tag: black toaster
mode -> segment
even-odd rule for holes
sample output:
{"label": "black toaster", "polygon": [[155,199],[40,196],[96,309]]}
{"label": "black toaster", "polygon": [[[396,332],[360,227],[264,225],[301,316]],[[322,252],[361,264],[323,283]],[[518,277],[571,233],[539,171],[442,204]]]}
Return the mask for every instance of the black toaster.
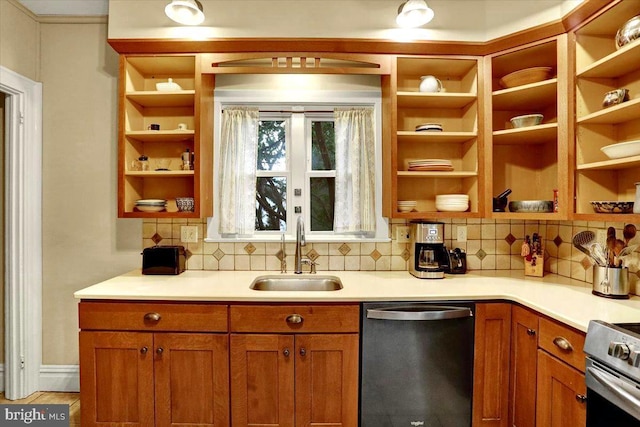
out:
{"label": "black toaster", "polygon": [[142,253],[143,259],[142,274],[151,275],[176,275],[185,271],[186,263],[186,254],[184,246],[153,246],[155,247],[145,248]]}

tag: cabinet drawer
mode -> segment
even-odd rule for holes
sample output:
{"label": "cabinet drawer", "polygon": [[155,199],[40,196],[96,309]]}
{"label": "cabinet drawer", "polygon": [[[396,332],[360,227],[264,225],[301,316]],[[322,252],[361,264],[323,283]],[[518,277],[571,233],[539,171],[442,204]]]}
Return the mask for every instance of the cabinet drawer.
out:
{"label": "cabinet drawer", "polygon": [[271,305],[267,306],[259,305],[231,305],[230,310],[230,331],[235,332],[245,332],[258,333],[262,332],[277,333],[303,333],[312,333],[359,332],[359,305]]}
{"label": "cabinet drawer", "polygon": [[227,305],[180,303],[154,303],[120,302],[80,302],[79,307],[79,325],[81,329],[86,330],[164,331],[207,332],[228,332],[228,309]]}
{"label": "cabinet drawer", "polygon": [[585,371],[585,355],[583,351],[585,338],[584,334],[571,329],[568,327],[544,318],[540,318],[539,325],[539,347],[545,350],[570,365],[583,372]]}

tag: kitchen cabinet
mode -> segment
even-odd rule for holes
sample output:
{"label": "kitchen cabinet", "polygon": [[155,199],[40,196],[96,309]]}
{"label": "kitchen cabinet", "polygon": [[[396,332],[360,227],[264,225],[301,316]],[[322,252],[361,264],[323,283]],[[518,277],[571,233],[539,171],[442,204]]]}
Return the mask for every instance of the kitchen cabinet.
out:
{"label": "kitchen cabinet", "polygon": [[[161,217],[198,218],[210,215],[212,209],[211,195],[212,112],[213,77],[198,73],[198,62],[195,55],[140,56],[136,55],[120,55],[119,117],[118,194],[118,217]],[[141,212],[134,203],[140,199],[167,199],[167,209],[160,212]],[[195,207],[194,212],[179,212],[175,202],[176,197],[194,197]],[[183,170],[181,154],[187,150],[193,154],[193,169]],[[156,90],[156,83],[166,83],[170,77],[181,90],[161,91]],[[148,158],[147,167],[142,167],[139,161],[142,155]]]}
{"label": "kitchen cabinet", "polygon": [[516,427],[533,427],[566,426],[577,427],[586,425],[585,404],[586,388],[584,376],[585,364],[585,356],[582,350],[584,343],[584,334],[518,305],[512,305],[512,323],[509,410],[509,425]]}
{"label": "kitchen cabinet", "polygon": [[473,402],[472,427],[506,427],[508,423],[509,356],[511,337],[511,303],[477,303],[475,319],[475,347],[474,370]]}
{"label": "kitchen cabinet", "polygon": [[359,305],[309,305],[305,306],[253,305],[231,305],[230,310],[231,350],[231,382],[232,418],[234,427],[253,425],[296,426],[327,425],[350,427],[358,424],[359,340]]}
{"label": "kitchen cabinet", "polygon": [[[640,156],[630,156],[614,159],[608,158],[600,149],[605,146],[640,139],[640,64],[638,60],[640,53],[640,42],[630,43],[616,50],[615,39],[616,32],[627,20],[640,13],[640,3],[619,1],[613,2],[571,34],[575,43],[575,104],[576,126],[575,159],[575,219],[594,221],[614,221],[637,222],[640,218],[637,214],[595,213],[590,201],[634,201],[635,191],[634,183],[640,180]],[[628,88],[630,101],[607,107],[603,106],[605,93],[620,88]]]}
{"label": "kitchen cabinet", "polygon": [[[568,39],[566,34],[485,56],[485,66],[488,76],[484,81],[485,91],[492,95],[486,97],[484,107],[487,117],[485,131],[485,153],[487,182],[486,203],[486,216],[498,219],[567,219],[572,206],[568,167],[569,143],[572,134],[569,119],[569,68],[567,59]],[[492,212],[492,198],[508,188],[512,189],[509,201],[534,200],[554,200],[554,190],[558,190],[558,211],[550,213],[530,212],[510,212],[508,208],[503,212]],[[551,69],[549,78],[541,81],[505,88],[499,81],[510,73],[533,67],[547,67]],[[541,125],[514,128],[509,120],[513,117],[530,114],[543,114]]]}
{"label": "kitchen cabinet", "polygon": [[[422,218],[480,217],[483,207],[484,163],[482,159],[483,149],[479,125],[482,121],[481,98],[478,82],[482,77],[481,59],[474,57],[461,56],[439,57],[398,56],[390,78],[391,105],[390,123],[392,136],[391,153],[391,205],[392,217],[409,219]],[[469,209],[465,212],[438,212],[435,206],[435,196],[439,194],[465,194],[469,196]],[[419,159],[442,159],[451,161],[453,170],[417,171],[409,170],[409,161]],[[433,93],[419,92],[420,76],[431,75],[439,79],[444,87],[443,91]],[[412,212],[399,212],[398,200],[416,200],[418,205]],[[442,131],[416,131],[416,127],[426,123],[434,123],[442,125]]]}
{"label": "kitchen cabinet", "polygon": [[82,418],[82,426],[115,426],[125,424],[135,426],[169,426],[186,424],[217,427],[229,426],[229,383],[227,317],[227,306],[196,304],[105,302],[81,302],[79,307],[80,329],[80,375]]}

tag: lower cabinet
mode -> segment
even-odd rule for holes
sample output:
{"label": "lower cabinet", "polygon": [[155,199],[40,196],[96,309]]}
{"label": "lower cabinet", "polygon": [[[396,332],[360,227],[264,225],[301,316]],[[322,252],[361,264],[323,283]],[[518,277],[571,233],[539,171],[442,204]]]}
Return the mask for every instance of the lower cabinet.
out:
{"label": "lower cabinet", "polygon": [[359,306],[239,306],[230,307],[230,330],[232,426],[237,427],[251,426],[296,427],[320,426],[353,427],[358,426],[359,338]]}
{"label": "lower cabinet", "polygon": [[118,302],[114,303],[92,302],[81,302],[79,307],[80,321],[80,352],[81,422],[83,427],[100,426],[160,427],[193,425],[215,427],[229,426],[229,346],[227,328],[227,306],[201,304],[140,303]]}
{"label": "lower cabinet", "polygon": [[515,305],[512,308],[511,351],[509,423],[510,427],[536,427],[536,399],[538,328],[539,317],[537,313]]}

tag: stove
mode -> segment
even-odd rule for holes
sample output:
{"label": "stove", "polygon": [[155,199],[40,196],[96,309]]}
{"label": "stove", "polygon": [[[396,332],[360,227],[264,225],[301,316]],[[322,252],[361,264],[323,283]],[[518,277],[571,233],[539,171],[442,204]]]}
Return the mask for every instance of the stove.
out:
{"label": "stove", "polygon": [[627,427],[640,427],[640,323],[631,323],[611,324],[595,320],[589,323],[588,331],[586,337],[584,351],[587,355],[585,373],[587,389],[587,427],[601,427],[615,425],[623,425]]}

